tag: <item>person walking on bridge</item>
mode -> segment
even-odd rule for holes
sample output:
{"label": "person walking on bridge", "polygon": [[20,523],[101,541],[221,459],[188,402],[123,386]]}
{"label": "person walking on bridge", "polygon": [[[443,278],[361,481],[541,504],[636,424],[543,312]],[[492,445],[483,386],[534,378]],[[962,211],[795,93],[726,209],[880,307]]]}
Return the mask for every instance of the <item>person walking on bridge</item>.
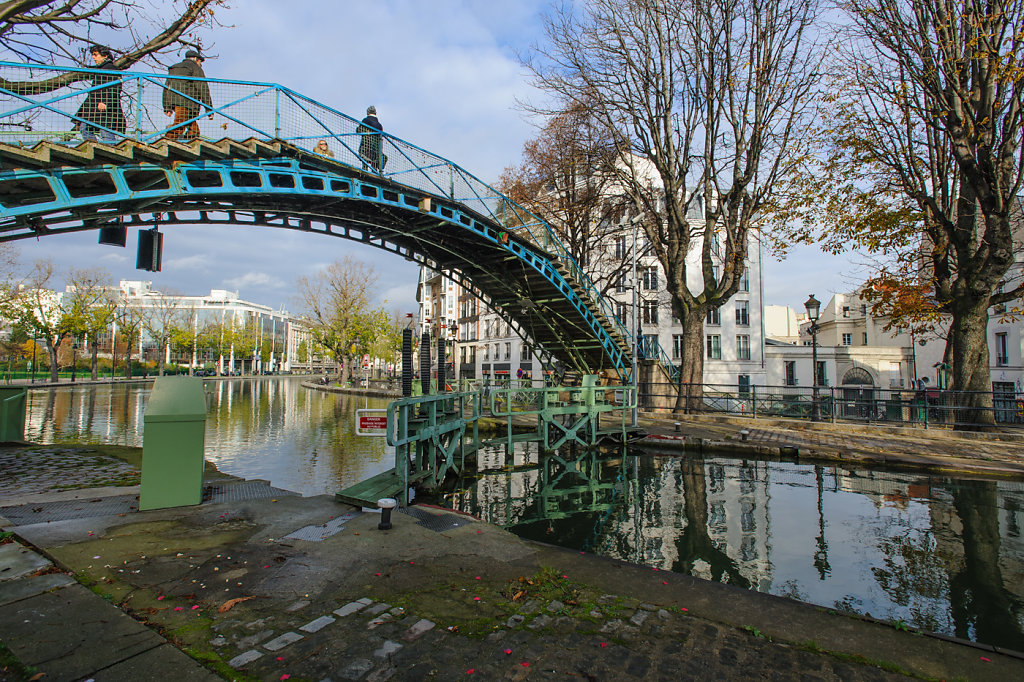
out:
{"label": "person walking on bridge", "polygon": [[[84,139],[90,141],[114,142],[119,139],[117,134],[124,135],[126,131],[126,121],[120,104],[121,90],[120,76],[97,74],[92,76],[92,86],[97,89],[90,91],[76,113],[75,127],[79,129]],[[97,70],[118,71],[109,48],[101,45],[91,45],[90,53]]]}
{"label": "person walking on bridge", "polygon": [[356,131],[361,137],[358,153],[363,162],[363,171],[370,167],[378,171],[383,170],[387,161],[387,156],[382,153],[381,133],[383,129],[377,117],[376,107],[371,105],[366,110],[366,116],[361,122]]}
{"label": "person walking on bridge", "polygon": [[[190,142],[198,138],[200,133],[198,122],[192,119],[199,117],[201,106],[208,112],[212,111],[212,100],[208,83],[204,81],[186,80],[182,78],[206,78],[202,65],[204,58],[198,51],[191,49],[185,53],[185,59],[169,68],[167,84],[163,94],[163,105],[165,113],[168,117],[174,116],[172,127],[166,134],[167,139],[175,140],[183,138]],[[211,112],[209,118],[214,119]]]}

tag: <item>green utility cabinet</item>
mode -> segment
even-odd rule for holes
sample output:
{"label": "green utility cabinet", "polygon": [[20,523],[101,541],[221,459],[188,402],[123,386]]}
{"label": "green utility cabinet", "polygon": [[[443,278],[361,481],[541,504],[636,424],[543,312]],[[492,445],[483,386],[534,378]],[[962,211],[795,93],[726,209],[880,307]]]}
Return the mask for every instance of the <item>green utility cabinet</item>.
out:
{"label": "green utility cabinet", "polygon": [[0,442],[19,442],[24,440],[24,432],[27,391],[25,387],[3,386],[0,390]]}
{"label": "green utility cabinet", "polygon": [[194,505],[201,503],[204,466],[204,445],[206,410],[206,399],[201,378],[182,376],[158,377],[154,384],[144,416],[144,432],[140,500],[139,509],[145,510]]}

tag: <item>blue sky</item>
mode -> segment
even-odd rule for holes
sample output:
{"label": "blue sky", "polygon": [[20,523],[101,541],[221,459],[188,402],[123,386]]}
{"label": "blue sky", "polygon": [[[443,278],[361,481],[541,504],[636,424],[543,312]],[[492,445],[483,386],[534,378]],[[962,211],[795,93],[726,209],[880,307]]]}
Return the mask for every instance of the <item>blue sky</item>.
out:
{"label": "blue sky", "polygon": [[[452,160],[487,182],[494,182],[504,167],[518,162],[523,143],[536,133],[533,125],[515,106],[516,99],[538,98],[515,56],[542,37],[541,13],[548,9],[548,0],[392,0],[360,3],[331,0],[244,0],[220,16],[230,27],[213,34],[204,68],[210,77],[277,82],[358,118],[373,103],[385,129],[403,139]],[[116,279],[152,279],[154,288],[201,295],[214,288],[237,290],[244,299],[297,311],[301,307],[292,294],[295,280],[348,253],[373,264],[380,275],[379,298],[400,311],[413,311],[417,268],[393,255],[339,239],[264,228],[195,226],[166,228],[163,273],[135,271],[133,236],[127,249],[97,246],[94,232],[19,243],[22,262],[49,257],[61,267],[96,265],[104,268]],[[841,274],[853,270],[845,257],[827,257],[815,248],[800,248],[783,264],[765,256],[765,302],[800,307],[810,292],[825,302],[833,292],[851,290],[853,281]]]}

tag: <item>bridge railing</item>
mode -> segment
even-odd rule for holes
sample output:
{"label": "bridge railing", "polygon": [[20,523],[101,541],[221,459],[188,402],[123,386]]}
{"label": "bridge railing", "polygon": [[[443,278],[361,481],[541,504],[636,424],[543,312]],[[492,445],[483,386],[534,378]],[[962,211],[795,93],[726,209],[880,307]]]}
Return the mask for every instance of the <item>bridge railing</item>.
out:
{"label": "bridge railing", "polygon": [[[627,340],[632,335],[547,223],[453,162],[394,136],[367,132],[357,119],[277,84],[235,80],[176,78],[171,82],[165,74],[138,73],[0,62],[0,142],[30,147],[44,140],[76,144],[87,137],[117,143],[127,139],[149,144],[165,137],[182,140],[196,128],[203,139],[280,140],[315,154],[323,140],[335,162],[359,168],[438,197],[443,197],[499,223],[518,236],[557,258]],[[167,114],[169,103],[183,104],[185,117]],[[93,105],[103,103],[104,111]]]}

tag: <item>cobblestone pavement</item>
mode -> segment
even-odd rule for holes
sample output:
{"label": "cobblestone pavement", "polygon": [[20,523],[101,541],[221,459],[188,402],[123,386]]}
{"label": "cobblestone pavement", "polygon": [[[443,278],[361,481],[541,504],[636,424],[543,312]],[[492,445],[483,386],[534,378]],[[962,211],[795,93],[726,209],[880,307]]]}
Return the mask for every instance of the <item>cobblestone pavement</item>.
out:
{"label": "cobblestone pavement", "polygon": [[[587,614],[560,601],[530,601],[488,636],[468,637],[386,603],[363,598],[307,621],[297,617],[223,623],[213,628],[218,634],[210,641],[224,652],[243,650],[228,662],[237,669],[270,681],[288,675],[337,681],[366,680],[477,679],[518,679],[533,678],[615,680],[734,679],[881,680],[905,678],[870,666],[846,663],[830,656],[775,643],[736,628],[713,623],[606,593]],[[296,602],[295,616],[312,610],[307,601]]]}
{"label": "cobblestone pavement", "polygon": [[81,488],[89,488],[113,485],[133,485],[138,483],[138,470],[133,466],[115,457],[100,453],[87,447],[73,446],[31,446],[0,446],[0,498]]}

